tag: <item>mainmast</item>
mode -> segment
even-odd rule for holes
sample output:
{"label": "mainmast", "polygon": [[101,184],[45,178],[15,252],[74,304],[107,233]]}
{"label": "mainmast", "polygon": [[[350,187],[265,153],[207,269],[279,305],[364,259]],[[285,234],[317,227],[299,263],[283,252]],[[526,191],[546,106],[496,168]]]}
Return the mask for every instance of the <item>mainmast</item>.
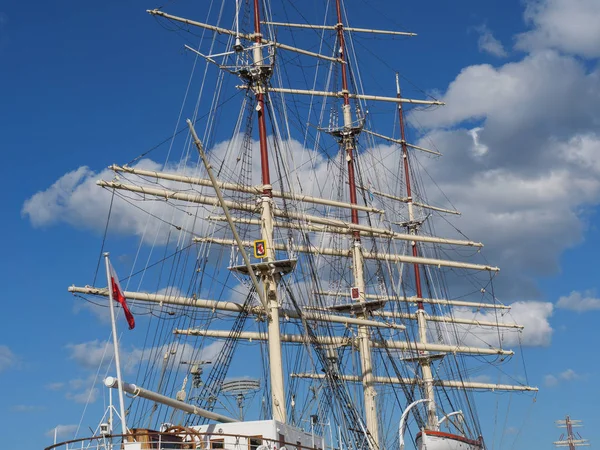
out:
{"label": "mainmast", "polygon": [[[431,362],[428,351],[421,351],[418,360],[423,378],[424,398],[428,400],[426,407],[427,409],[427,428],[434,431],[438,430],[438,421],[436,411],[434,386],[431,366]],[[404,118],[403,113],[402,103],[398,103],[399,123],[401,135],[401,143],[403,164],[404,168],[408,211],[409,219],[407,226],[409,234],[416,235],[420,223],[415,221],[412,194],[408,150],[406,142]],[[418,328],[419,342],[423,344],[427,344],[427,326],[423,298],[420,269],[418,264],[413,264],[416,290],[417,304],[417,312],[416,312]],[[413,257],[418,257],[419,253],[416,241],[411,241]],[[397,97],[401,99],[401,93],[398,74],[396,76]]]}
{"label": "mainmast", "polygon": [[[341,134],[343,147],[346,153],[349,186],[350,204],[357,205],[357,190],[355,178],[354,153],[356,146],[356,136],[360,131],[360,127],[352,127],[352,121],[345,49],[345,43],[343,19],[341,9],[341,0],[336,0],[337,23],[336,27],[340,47],[339,55],[342,78],[343,107],[343,130]],[[358,325],[359,348],[362,371],[361,376],[363,386],[366,426],[377,449],[380,447],[378,417],[376,405],[376,391],[373,370],[370,333],[369,326]],[[364,266],[360,232],[354,231],[353,236],[352,254],[354,286],[352,290],[354,293],[352,297],[362,303],[366,302],[365,291]],[[359,225],[358,211],[352,208],[351,219],[354,225]],[[356,315],[360,318],[365,318],[365,312],[361,312]]]}
{"label": "mainmast", "polygon": [[[256,109],[258,116],[259,140],[261,163],[262,186],[261,207],[261,236],[266,244],[266,262],[274,261],[275,249],[273,243],[274,230],[273,223],[273,200],[269,169],[269,163],[265,111],[265,100],[267,84],[272,73],[270,65],[265,64],[262,48],[262,41],[259,0],[254,0],[254,26],[255,40],[253,48],[253,69],[249,77],[256,100]],[[268,322],[269,368],[273,419],[286,423],[286,413],[282,353],[280,335],[279,310],[279,299],[277,293],[277,286],[280,276],[269,270],[261,272],[269,317]]]}

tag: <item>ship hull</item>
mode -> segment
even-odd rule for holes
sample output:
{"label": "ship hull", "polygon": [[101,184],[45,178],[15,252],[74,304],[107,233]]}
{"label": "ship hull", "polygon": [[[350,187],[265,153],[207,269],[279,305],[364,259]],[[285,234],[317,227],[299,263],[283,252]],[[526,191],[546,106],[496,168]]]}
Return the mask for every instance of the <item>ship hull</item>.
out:
{"label": "ship hull", "polygon": [[483,450],[483,445],[481,440],[475,440],[469,439],[463,436],[437,431],[425,430],[417,434],[416,440],[417,450]]}

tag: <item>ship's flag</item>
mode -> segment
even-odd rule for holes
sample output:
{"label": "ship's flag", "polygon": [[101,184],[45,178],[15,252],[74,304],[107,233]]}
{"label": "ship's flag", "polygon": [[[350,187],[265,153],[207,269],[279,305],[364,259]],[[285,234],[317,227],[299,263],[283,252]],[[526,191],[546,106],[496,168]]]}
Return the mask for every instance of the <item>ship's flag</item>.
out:
{"label": "ship's flag", "polygon": [[132,314],[127,305],[126,300],[120,285],[119,280],[114,269],[109,260],[109,266],[111,285],[112,296],[113,300],[117,301],[122,307],[129,326],[130,331],[135,327],[135,320]]}

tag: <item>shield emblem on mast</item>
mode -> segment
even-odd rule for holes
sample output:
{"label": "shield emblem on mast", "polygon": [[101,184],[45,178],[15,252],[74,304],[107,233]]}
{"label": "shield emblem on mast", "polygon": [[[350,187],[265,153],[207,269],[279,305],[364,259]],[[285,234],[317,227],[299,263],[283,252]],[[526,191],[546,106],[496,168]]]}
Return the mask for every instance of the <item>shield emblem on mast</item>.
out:
{"label": "shield emblem on mast", "polygon": [[253,245],[255,258],[264,258],[267,256],[266,247],[266,241],[264,240],[256,240]]}

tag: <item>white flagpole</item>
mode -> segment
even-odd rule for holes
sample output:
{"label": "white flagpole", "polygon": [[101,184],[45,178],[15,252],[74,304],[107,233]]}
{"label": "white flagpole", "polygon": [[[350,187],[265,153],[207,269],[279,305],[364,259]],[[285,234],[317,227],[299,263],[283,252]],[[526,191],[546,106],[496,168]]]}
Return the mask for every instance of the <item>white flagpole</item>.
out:
{"label": "white flagpole", "polygon": [[121,422],[123,435],[127,434],[126,420],[124,406],[124,396],[122,386],[122,379],[120,367],[120,362],[117,331],[116,325],[112,284],[110,266],[109,257],[109,253],[104,253],[106,266],[107,277],[109,296],[109,306],[111,318],[112,330],[114,346],[115,360],[118,383],[118,388],[120,407]]}

